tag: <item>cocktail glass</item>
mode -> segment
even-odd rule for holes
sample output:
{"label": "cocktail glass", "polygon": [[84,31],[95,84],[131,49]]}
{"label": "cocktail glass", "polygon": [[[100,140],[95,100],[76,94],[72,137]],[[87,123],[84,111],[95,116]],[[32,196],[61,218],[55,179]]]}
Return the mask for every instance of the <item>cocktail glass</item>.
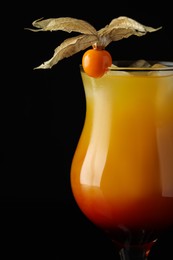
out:
{"label": "cocktail glass", "polygon": [[121,61],[114,63],[118,66],[111,68],[100,78],[89,77],[80,66],[81,75],[86,99],[86,112],[84,126],[75,151],[71,167],[71,187],[77,204],[86,217],[98,227],[103,230],[116,246],[119,251],[121,260],[146,260],[152,247],[160,232],[173,224],[173,62],[163,62],[149,61],[150,66],[145,67],[131,66],[131,61]]}

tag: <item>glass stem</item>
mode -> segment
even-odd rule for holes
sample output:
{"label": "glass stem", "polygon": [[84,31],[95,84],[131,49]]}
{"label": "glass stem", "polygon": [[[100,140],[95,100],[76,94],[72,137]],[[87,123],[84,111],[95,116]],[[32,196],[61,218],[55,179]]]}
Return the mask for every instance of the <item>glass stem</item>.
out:
{"label": "glass stem", "polygon": [[144,249],[146,248],[136,247],[124,247],[119,250],[120,259],[123,260],[145,260],[149,259],[147,258],[149,253],[149,250]]}
{"label": "glass stem", "polygon": [[118,251],[119,252],[120,260],[148,260],[148,256],[153,245],[157,240],[156,235],[157,233],[152,230],[146,230],[142,229],[134,230],[122,229],[122,228],[118,230],[120,232],[115,234],[120,234],[119,237],[120,237],[119,241],[116,241],[113,237],[112,240],[113,244]]}

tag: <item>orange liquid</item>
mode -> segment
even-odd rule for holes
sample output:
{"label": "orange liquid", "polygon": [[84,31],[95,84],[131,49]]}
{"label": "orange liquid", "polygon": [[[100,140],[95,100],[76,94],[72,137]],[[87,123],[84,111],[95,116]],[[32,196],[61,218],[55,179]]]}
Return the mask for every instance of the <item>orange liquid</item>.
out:
{"label": "orange liquid", "polygon": [[168,75],[147,75],[143,72],[140,74],[112,75],[110,73],[99,79],[92,79],[82,72],[82,76],[86,97],[86,117],[83,129],[73,160],[71,170],[71,180],[72,190],[76,201],[83,213],[94,223],[111,234],[121,226],[131,229],[161,229],[173,223],[173,73]]}

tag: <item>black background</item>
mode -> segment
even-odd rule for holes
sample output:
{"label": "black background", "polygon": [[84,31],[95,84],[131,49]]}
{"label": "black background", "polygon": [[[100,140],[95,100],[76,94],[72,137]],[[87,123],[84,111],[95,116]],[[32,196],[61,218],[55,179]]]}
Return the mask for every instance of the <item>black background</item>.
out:
{"label": "black background", "polygon": [[[35,33],[24,29],[32,26],[32,22],[40,17],[48,18],[68,16],[86,20],[98,29],[102,28],[114,18],[123,15],[128,16],[146,25],[156,28],[162,26],[162,30],[142,37],[131,37],[120,42],[110,44],[107,48],[111,53],[114,59],[152,59],[173,60],[173,26],[170,3],[153,1],[149,3],[128,1],[120,3],[114,2],[65,2],[51,1],[46,2],[32,1],[10,4],[4,12],[6,18],[3,23],[5,31],[1,38],[2,49],[1,74],[2,79],[1,86],[1,127],[2,131],[1,138],[1,158],[2,158],[0,179],[1,193],[0,200],[3,219],[2,224],[5,231],[3,238],[4,243],[7,247],[6,254],[11,253],[16,256],[22,255],[23,259],[27,256],[39,259],[43,257],[50,259],[63,259],[68,257],[87,258],[119,259],[117,252],[104,234],[85,218],[78,208],[71,193],[70,180],[70,164],[82,129],[85,113],[85,100],[78,66],[81,62],[82,52],[62,61],[50,70],[34,70],[32,69],[51,57],[55,48],[66,38],[72,36],[64,32],[39,32]],[[168,259],[172,253],[173,233],[171,228],[159,237],[157,244],[153,247],[149,260],[156,259]],[[14,249],[9,251],[9,247]]]}

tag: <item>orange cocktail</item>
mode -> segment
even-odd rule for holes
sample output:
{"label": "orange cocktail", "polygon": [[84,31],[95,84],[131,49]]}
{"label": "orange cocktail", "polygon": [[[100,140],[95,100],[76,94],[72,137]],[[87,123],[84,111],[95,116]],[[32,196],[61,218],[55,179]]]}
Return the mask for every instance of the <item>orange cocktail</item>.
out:
{"label": "orange cocktail", "polygon": [[[98,30],[87,21],[70,17],[64,17],[34,20],[32,24],[35,29],[28,29],[32,31],[61,31],[80,33],[65,40],[55,49],[52,57],[34,69],[50,69],[62,59],[67,58],[80,51],[87,49],[82,56],[81,64],[81,73],[86,96],[86,118],[79,142],[75,152],[71,167],[71,187],[78,206],[89,219],[108,234],[118,247],[119,254],[121,260],[147,260],[151,247],[157,237],[156,232],[161,229],[173,224],[173,88],[173,62],[161,62],[155,66],[153,61],[138,60],[129,66],[120,64],[115,68],[112,63],[112,54],[105,50],[109,44],[132,36],[142,36],[159,30],[163,27],[154,28],[143,24],[127,16],[121,16],[111,19],[110,23]],[[145,68],[141,68],[140,64],[145,64]]]}
{"label": "orange cocktail", "polygon": [[88,76],[82,70],[81,72],[86,98],[86,117],[82,133],[73,159],[71,171],[71,182],[73,194],[79,206],[86,216],[94,223],[110,234],[114,234],[120,226],[126,229],[155,229],[157,230],[169,225],[173,222],[173,71],[152,71],[144,70],[120,71],[112,69],[101,78],[94,79]]}

